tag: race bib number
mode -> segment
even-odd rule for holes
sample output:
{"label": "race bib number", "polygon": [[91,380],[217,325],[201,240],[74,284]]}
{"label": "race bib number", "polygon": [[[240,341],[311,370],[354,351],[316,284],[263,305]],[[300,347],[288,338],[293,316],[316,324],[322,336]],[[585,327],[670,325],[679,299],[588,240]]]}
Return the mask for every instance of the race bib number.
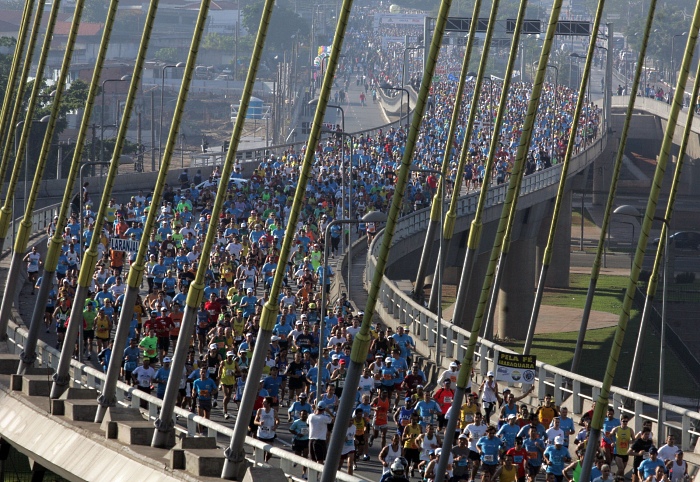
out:
{"label": "race bib number", "polygon": [[208,398],[210,395],[210,391],[206,389],[203,389],[199,391],[199,397],[202,398]]}
{"label": "race bib number", "polygon": [[343,388],[345,384],[345,380],[339,380],[338,382],[338,386],[339,388]]}
{"label": "race bib number", "polygon": [[452,403],[453,399],[452,397],[445,397],[444,399],[444,403],[447,404]]}
{"label": "race bib number", "polygon": [[307,436],[309,433],[309,429],[306,427],[302,428],[301,428],[300,432],[302,436]]}
{"label": "race bib number", "polygon": [[534,451],[529,451],[528,453],[528,457],[531,459],[537,459],[539,455],[538,452]]}
{"label": "race bib number", "polygon": [[627,449],[629,445],[630,444],[626,441],[620,441],[619,443],[619,447],[622,449]]}
{"label": "race bib number", "polygon": [[260,426],[260,432],[263,434],[270,434],[271,432],[271,428],[266,426]]}
{"label": "race bib number", "polygon": [[230,370],[226,370],[226,376],[231,377],[235,375],[235,372],[234,371],[229,369]]}
{"label": "race bib number", "polygon": [[208,367],[208,373],[211,374],[215,374],[216,370],[216,368],[214,367]]}
{"label": "race bib number", "polygon": [[430,416],[424,416],[426,417],[422,417],[423,422],[430,424],[432,420],[432,417]]}
{"label": "race bib number", "polygon": [[646,460],[650,458],[650,456],[648,452],[644,452],[642,456],[644,460]]}
{"label": "race bib number", "polygon": [[484,455],[483,458],[484,462],[493,462],[494,460],[494,456],[492,455]]}

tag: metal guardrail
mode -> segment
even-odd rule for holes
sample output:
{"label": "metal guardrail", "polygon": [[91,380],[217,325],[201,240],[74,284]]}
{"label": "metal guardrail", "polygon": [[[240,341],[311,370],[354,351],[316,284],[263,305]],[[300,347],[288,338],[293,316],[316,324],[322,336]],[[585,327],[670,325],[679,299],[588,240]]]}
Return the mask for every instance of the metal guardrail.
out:
{"label": "metal guardrail", "polygon": [[[272,446],[251,437],[246,437],[245,445],[253,452],[249,460],[256,465],[266,465],[265,455],[269,453],[279,458],[280,467],[292,480],[303,481],[298,477],[293,475],[292,466],[307,467],[310,480],[316,480],[323,470],[323,465],[296,455],[281,448]],[[163,401],[122,382],[118,382],[117,398],[120,405],[136,408],[140,407],[142,401],[147,404],[149,417],[152,421],[156,419]],[[186,427],[176,425],[176,429],[192,437],[196,434],[197,424],[206,427],[210,437],[221,435],[228,437],[233,436],[233,430],[221,424],[198,416],[186,410],[175,407],[175,415],[186,421]],[[70,372],[72,387],[96,389],[96,399],[106,378],[105,373],[72,359]],[[25,343],[28,333],[17,319],[18,315],[17,311],[13,310],[8,326],[8,340],[14,347],[14,353],[19,355]],[[60,205],[55,204],[36,211],[32,217],[32,234],[36,235],[44,231],[58,213]],[[37,346],[38,364],[57,370],[60,352],[39,339]],[[338,472],[335,479],[344,482],[362,482],[366,479]],[[8,255],[9,251],[3,251],[2,256]],[[7,242],[5,248],[9,247]]]}
{"label": "metal guardrail", "polygon": [[[60,204],[55,204],[35,211],[32,216],[31,225],[31,232],[33,235],[46,230],[46,229],[52,221],[54,216],[58,215],[60,208]],[[14,240],[14,236],[8,236],[4,241],[1,251],[4,252],[13,248]],[[16,226],[22,221],[23,216],[11,221],[8,233],[12,233],[16,231]]]}
{"label": "metal guardrail", "polygon": [[[441,336],[444,356],[450,358],[463,359],[466,353],[466,342],[472,333],[445,320],[441,321],[441,333],[437,333],[437,316],[413,300],[409,294],[402,291],[395,282],[385,276],[380,287],[377,311],[385,322],[406,325],[410,333],[426,346],[435,349],[437,336]],[[595,400],[599,395],[603,383],[539,361],[536,382],[538,398],[542,399],[547,391],[554,393],[555,403],[560,404],[566,399],[575,413],[582,413],[584,401]],[[636,431],[641,430],[644,419],[658,422],[656,417],[659,400],[617,387],[611,387],[612,406],[621,413],[626,413],[634,416],[633,423]],[[663,403],[662,422],[668,430],[679,431],[682,449],[691,450],[691,441],[700,436],[700,414],[670,403]],[[402,217],[397,224],[393,243],[423,233],[429,220],[429,208]],[[475,355],[475,366],[483,373],[493,369],[499,353],[514,353],[514,351],[479,337],[480,348]],[[556,165],[551,168],[526,177],[522,181],[521,194],[526,194],[559,182],[562,165]],[[604,136],[574,158],[570,170],[571,176],[587,165],[604,149],[608,139]],[[368,287],[376,269],[376,258],[383,235],[383,230],[374,239],[368,251],[365,275],[365,282]],[[470,194],[459,199],[459,216],[473,215],[477,201],[477,194]],[[487,206],[502,203],[506,192],[505,185],[489,188]]]}

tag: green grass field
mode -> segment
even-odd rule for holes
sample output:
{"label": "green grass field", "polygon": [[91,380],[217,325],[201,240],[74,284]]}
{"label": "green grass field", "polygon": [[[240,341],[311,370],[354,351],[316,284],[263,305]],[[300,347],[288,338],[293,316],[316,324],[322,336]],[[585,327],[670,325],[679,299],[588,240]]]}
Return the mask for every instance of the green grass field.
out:
{"label": "green grass field", "polygon": [[[585,338],[584,351],[579,371],[581,375],[600,380],[603,376],[606,368],[616,328],[609,328],[588,330]],[[540,360],[565,369],[570,369],[572,359],[579,331],[536,335],[533,341],[532,353]],[[618,314],[622,305],[623,291],[629,278],[618,276],[601,276],[598,282],[592,309]],[[649,329],[645,335],[644,349],[645,356],[642,366],[642,373],[637,391],[644,393],[656,393],[658,385],[658,365],[659,343],[658,334]],[[583,309],[590,276],[571,274],[571,288],[545,292],[542,304]],[[626,387],[633,356],[641,315],[640,311],[632,310],[631,318],[628,324],[614,381],[615,386]],[[673,353],[667,351],[666,363],[667,377],[674,380],[690,380],[685,369]],[[697,398],[700,388],[691,382],[681,383],[666,383],[667,394],[693,398]],[[517,352],[522,352],[523,341],[502,344]]]}

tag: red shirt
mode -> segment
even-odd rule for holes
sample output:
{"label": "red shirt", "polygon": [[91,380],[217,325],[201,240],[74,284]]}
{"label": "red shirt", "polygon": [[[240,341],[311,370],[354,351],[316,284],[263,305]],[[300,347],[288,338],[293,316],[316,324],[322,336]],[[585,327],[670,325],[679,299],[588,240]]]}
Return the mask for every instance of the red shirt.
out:
{"label": "red shirt", "polygon": [[440,405],[443,414],[447,414],[451,407],[454,396],[454,391],[451,389],[439,388],[434,395],[435,401]]}
{"label": "red shirt", "polygon": [[512,448],[506,452],[507,455],[511,455],[513,458],[513,462],[517,467],[518,477],[525,477],[526,474],[525,469],[525,464],[528,459],[528,452],[523,448],[520,449]]}
{"label": "red shirt", "polygon": [[221,306],[218,302],[214,301],[207,301],[204,306],[204,309],[208,312],[209,318],[210,323],[216,323],[219,315],[221,312]]}
{"label": "red shirt", "polygon": [[173,325],[172,319],[167,316],[165,317],[159,317],[154,320],[150,319],[144,324],[144,328],[147,333],[152,326],[157,337],[168,337],[171,329]]}

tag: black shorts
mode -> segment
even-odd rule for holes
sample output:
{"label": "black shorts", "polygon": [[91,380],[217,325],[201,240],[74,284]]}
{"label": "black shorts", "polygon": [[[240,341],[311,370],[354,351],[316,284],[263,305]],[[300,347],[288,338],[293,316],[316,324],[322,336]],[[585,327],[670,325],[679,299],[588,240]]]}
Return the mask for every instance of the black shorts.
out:
{"label": "black shorts", "polygon": [[212,400],[210,399],[206,399],[198,398],[198,400],[199,408],[205,411],[210,411],[212,407]]}
{"label": "black shorts", "polygon": [[162,350],[167,352],[169,350],[170,346],[170,340],[169,336],[165,336],[167,337],[158,337],[158,348]]}
{"label": "black shorts", "polygon": [[409,463],[409,464],[413,462],[415,464],[419,463],[420,461],[420,449],[416,449],[406,448],[404,450],[404,456]]}
{"label": "black shorts", "polygon": [[51,307],[47,306],[45,309],[45,312],[49,314],[53,314],[54,310],[55,312],[55,307]]}
{"label": "black shorts", "polygon": [[480,461],[480,456],[479,452],[474,451],[470,450],[468,457],[471,460],[476,462]]}
{"label": "black shorts", "polygon": [[490,476],[494,475],[498,466],[498,464],[487,464],[483,463],[482,462],[481,467],[484,473],[488,473]]}
{"label": "black shorts", "polygon": [[298,440],[294,439],[292,443],[292,448],[294,453],[298,455],[301,455],[309,450],[309,440]]}
{"label": "black shorts", "polygon": [[65,328],[67,327],[63,326],[57,325],[56,330],[57,328],[57,333],[61,333],[65,334],[67,329]]}
{"label": "black shorts", "polygon": [[528,463],[527,466],[528,473],[531,477],[533,479],[539,474],[541,467],[542,466],[534,466]]}
{"label": "black shorts", "polygon": [[365,435],[363,434],[361,435],[356,435],[355,438],[355,443],[357,447],[360,447],[365,445]]}
{"label": "black shorts", "polygon": [[89,340],[94,339],[94,330],[84,330],[83,333],[83,340],[85,341]]}
{"label": "black shorts", "polygon": [[629,459],[629,455],[623,455],[615,454],[616,459],[617,458],[620,458],[626,465]]}
{"label": "black shorts", "polygon": [[312,461],[321,462],[325,461],[327,452],[327,447],[326,440],[312,439],[309,444],[309,448],[310,456]]}

